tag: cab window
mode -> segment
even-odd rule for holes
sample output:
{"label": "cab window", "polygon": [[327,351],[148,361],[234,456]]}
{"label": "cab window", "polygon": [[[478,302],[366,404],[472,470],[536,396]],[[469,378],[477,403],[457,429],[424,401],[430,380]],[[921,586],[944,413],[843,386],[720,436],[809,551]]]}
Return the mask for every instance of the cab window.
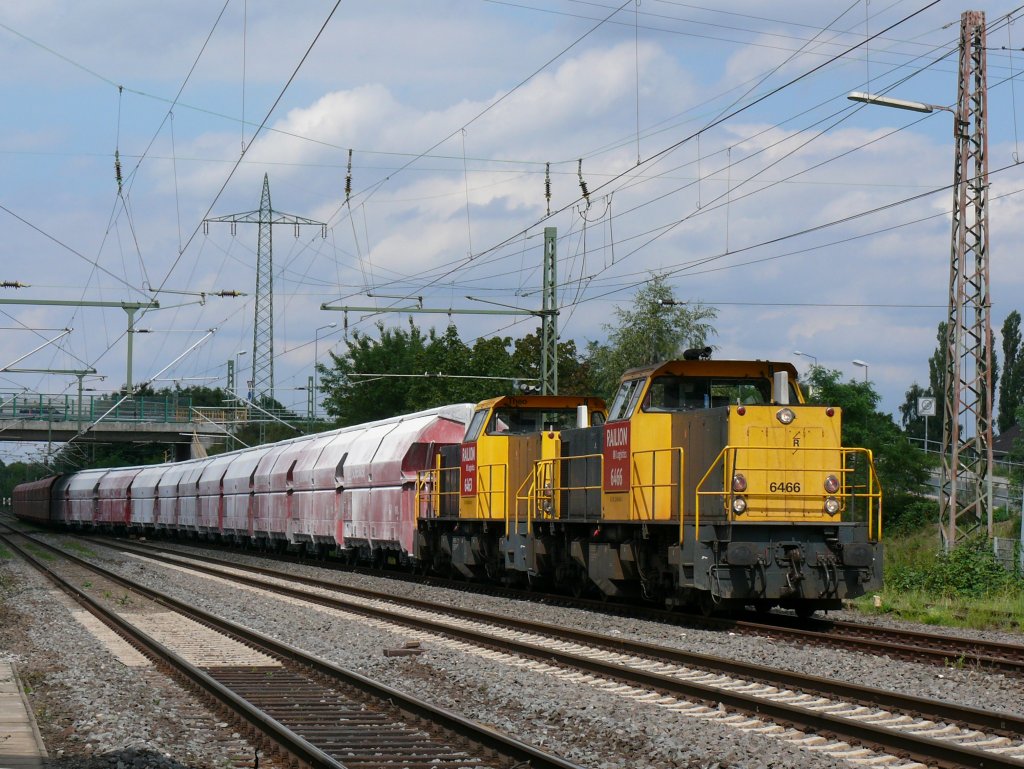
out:
{"label": "cab window", "polygon": [[482,430],[484,424],[487,418],[488,412],[485,408],[475,412],[468,427],[464,438],[464,442],[472,442],[477,440]]}
{"label": "cab window", "polygon": [[[689,377],[671,375],[656,377],[652,380],[643,401],[642,407],[645,412],[673,412],[738,405],[762,405],[771,403],[771,383],[768,379],[754,378]],[[796,402],[794,392],[791,401]]]}
{"label": "cab window", "polygon": [[559,431],[576,426],[577,413],[575,408],[542,409],[518,408],[507,407],[495,410],[486,430],[487,435],[499,435],[503,434],[520,435],[540,432],[544,430]]}
{"label": "cab window", "polygon": [[609,421],[627,419],[631,415],[640,396],[645,379],[640,379],[629,380],[621,384],[609,411],[608,417]]}

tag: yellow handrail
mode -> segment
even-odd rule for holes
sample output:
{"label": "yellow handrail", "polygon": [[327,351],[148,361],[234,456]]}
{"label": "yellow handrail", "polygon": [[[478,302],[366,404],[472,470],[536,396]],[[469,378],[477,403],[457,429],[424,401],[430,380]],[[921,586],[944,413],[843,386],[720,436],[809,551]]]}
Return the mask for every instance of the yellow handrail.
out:
{"label": "yellow handrail", "polygon": [[[677,447],[654,449],[632,452],[630,457],[631,471],[631,482],[630,486],[631,506],[636,511],[638,520],[645,501],[639,493],[648,488],[651,494],[648,520],[653,520],[656,491],[661,488],[668,488],[670,496],[673,488],[679,488],[679,500],[677,512],[682,526],[685,508],[684,497],[684,449]],[[671,477],[671,469],[668,482],[657,482],[658,456],[667,455],[669,459],[670,469],[673,456],[677,457],[675,466],[678,470],[678,482],[674,482]],[[641,470],[637,459],[650,455],[650,483],[643,483]]]}
{"label": "yellow handrail", "polygon": [[[866,507],[869,538],[881,539],[882,529],[882,497],[872,453],[869,449],[840,447],[791,447],[786,450],[791,453],[828,452],[838,456],[838,462],[834,465],[820,467],[821,472],[831,471],[840,478],[839,489],[833,495],[823,491],[810,492],[803,490],[782,492],[777,496],[802,500],[817,500],[829,496],[835,497],[842,503],[838,515],[849,508],[848,502],[860,499],[864,500]],[[699,530],[700,506],[701,497],[721,497],[727,521],[732,522],[736,516],[726,498],[733,494],[731,487],[731,475],[741,468],[745,472],[816,472],[803,467],[795,468],[759,467],[739,462],[740,452],[764,452],[769,456],[778,456],[778,446],[760,446],[727,446],[722,449],[697,484],[695,490],[695,525]],[[865,456],[867,476],[862,488],[851,484],[849,477],[855,471],[848,459],[859,454]],[[705,490],[704,486],[719,464],[723,467],[722,490]],[[746,498],[771,498],[766,491],[749,490],[741,493]]]}

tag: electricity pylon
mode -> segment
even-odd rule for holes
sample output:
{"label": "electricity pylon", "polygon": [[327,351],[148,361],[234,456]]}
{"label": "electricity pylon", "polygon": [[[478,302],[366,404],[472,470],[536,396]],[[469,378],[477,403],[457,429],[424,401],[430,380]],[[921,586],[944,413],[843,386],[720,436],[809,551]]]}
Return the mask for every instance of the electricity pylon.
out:
{"label": "electricity pylon", "polygon": [[940,497],[941,530],[946,550],[952,549],[966,535],[984,524],[990,537],[993,531],[991,490],[992,448],[992,338],[990,322],[989,276],[986,45],[984,12],[969,11],[962,14],[959,56],[959,85],[954,130],[956,145],[948,317],[945,356],[943,439]]}
{"label": "electricity pylon", "polygon": [[272,226],[276,224],[293,224],[297,236],[301,225],[316,225],[322,227],[322,236],[326,238],[326,223],[272,210],[268,175],[265,173],[259,210],[205,219],[204,226],[211,222],[227,222],[231,224],[231,234],[235,235],[237,223],[255,223],[259,225],[253,346],[252,357],[252,376],[249,391],[251,400],[274,399],[274,351]]}

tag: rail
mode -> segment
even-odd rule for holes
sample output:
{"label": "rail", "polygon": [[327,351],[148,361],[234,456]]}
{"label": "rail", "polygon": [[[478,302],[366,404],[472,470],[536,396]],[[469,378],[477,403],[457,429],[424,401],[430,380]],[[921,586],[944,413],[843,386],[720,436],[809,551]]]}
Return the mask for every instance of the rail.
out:
{"label": "rail", "polygon": [[[727,523],[752,519],[748,512],[736,513],[729,501],[732,496],[744,496],[748,502],[747,511],[757,507],[755,503],[784,502],[804,505],[806,510],[822,511],[825,497],[835,497],[841,505],[835,514],[840,521],[845,514],[856,515],[858,503],[863,503],[869,539],[880,540],[882,531],[881,491],[871,450],[862,448],[828,447],[792,447],[786,451],[804,457],[813,452],[832,454],[827,463],[807,464],[794,462],[787,468],[756,463],[756,458],[778,456],[778,446],[725,446],[697,484],[695,492],[695,526],[699,527],[702,500],[721,499],[720,509],[725,513]],[[790,474],[797,477],[817,470],[832,472],[840,481],[835,493],[808,490],[798,482],[780,483],[782,490],[771,490],[769,483],[753,484],[743,492],[732,492],[730,483],[725,483],[738,471],[751,476],[761,474],[765,477]],[[722,472],[722,489],[706,489],[719,467]],[[863,457],[863,462],[857,463],[858,456]]]}

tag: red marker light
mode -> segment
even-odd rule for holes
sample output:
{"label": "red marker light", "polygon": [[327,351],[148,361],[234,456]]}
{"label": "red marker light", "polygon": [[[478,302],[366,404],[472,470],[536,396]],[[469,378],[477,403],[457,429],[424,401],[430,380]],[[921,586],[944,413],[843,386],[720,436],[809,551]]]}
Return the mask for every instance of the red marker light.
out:
{"label": "red marker light", "polygon": [[746,412],[745,406],[741,405],[739,405],[736,409],[736,414],[740,416],[744,416]]}
{"label": "red marker light", "polygon": [[825,413],[827,417],[833,417],[835,413],[835,411],[833,407],[828,407],[825,409]]}

